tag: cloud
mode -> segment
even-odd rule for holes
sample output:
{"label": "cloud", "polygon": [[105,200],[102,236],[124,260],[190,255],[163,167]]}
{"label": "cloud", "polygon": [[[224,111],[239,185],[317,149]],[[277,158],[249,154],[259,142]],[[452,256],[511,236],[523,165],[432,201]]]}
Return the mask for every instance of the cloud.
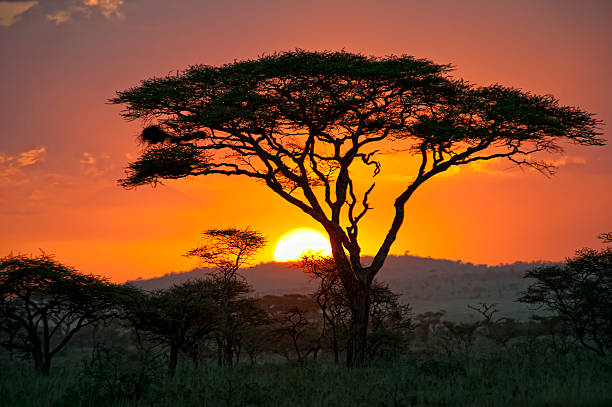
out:
{"label": "cloud", "polygon": [[19,20],[20,16],[30,9],[38,4],[38,1],[15,1],[11,2],[5,1],[0,1],[0,26],[9,27]]}
{"label": "cloud", "polygon": [[48,19],[54,22],[59,25],[60,24],[65,23],[71,20],[71,16],[69,12],[65,10],[61,10],[51,14],[47,15],[47,19]]}
{"label": "cloud", "polygon": [[96,161],[96,160],[93,155],[87,152],[84,152],[81,159],[79,161],[80,164],[85,165],[95,165]]}
{"label": "cloud", "polygon": [[504,160],[496,159],[498,160],[487,160],[475,161],[467,165],[472,172],[498,176],[501,175],[511,175],[512,173],[510,169],[514,168],[514,164],[510,164]]}
{"label": "cloud", "polygon": [[551,164],[552,164],[556,167],[558,167],[570,165],[582,165],[586,164],[586,160],[584,157],[576,156],[563,156],[558,159],[552,162]]}
{"label": "cloud", "polygon": [[[476,161],[469,164],[469,168],[474,172],[482,173],[492,175],[501,176],[513,176],[517,174],[516,170],[517,166],[505,160],[493,160],[491,161]],[[557,159],[552,161],[548,160],[544,160],[547,164],[557,168],[567,166],[586,165],[586,158],[578,156],[562,156]]]}
{"label": "cloud", "polygon": [[35,164],[40,161],[43,160],[46,153],[45,147],[41,147],[39,148],[30,150],[20,153],[15,159],[18,165],[21,167],[27,166]]}
{"label": "cloud", "polygon": [[110,155],[106,153],[102,153],[95,155],[88,152],[84,152],[79,160],[80,167],[83,174],[96,177],[112,173],[117,167]]}
{"label": "cloud", "polygon": [[0,171],[9,167],[16,167],[16,168],[29,166],[43,160],[46,153],[46,147],[40,147],[34,149],[28,150],[13,156],[6,155],[5,153],[0,152]]}
{"label": "cloud", "polygon": [[72,0],[69,4],[64,6],[63,8],[57,9],[47,14],[47,18],[59,25],[70,21],[75,17],[89,17],[95,14],[100,14],[108,19],[115,18],[123,18],[121,7],[125,4],[125,0]]}
{"label": "cloud", "polygon": [[100,12],[107,18],[116,17],[121,17],[122,15],[119,9],[125,2],[122,0],[81,0],[81,3],[88,7],[97,7]]}
{"label": "cloud", "polygon": [[6,155],[5,153],[0,152],[0,185],[3,185],[11,183],[20,183],[25,182],[24,174],[22,170],[25,167],[31,166],[39,162],[44,160],[46,153],[45,147],[40,147],[34,149],[28,150],[13,156]]}

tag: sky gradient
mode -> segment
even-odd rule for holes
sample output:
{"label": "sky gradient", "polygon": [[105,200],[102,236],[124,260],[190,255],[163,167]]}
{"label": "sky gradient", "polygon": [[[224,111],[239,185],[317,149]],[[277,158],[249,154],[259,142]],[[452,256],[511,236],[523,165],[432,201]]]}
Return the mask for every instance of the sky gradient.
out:
{"label": "sky gradient", "polygon": [[[120,106],[107,104],[114,92],[138,84],[141,79],[168,74],[195,64],[216,65],[296,48],[311,50],[344,50],[371,55],[407,54],[457,66],[453,75],[480,85],[495,83],[556,96],[563,105],[574,105],[593,113],[603,121],[603,137],[610,140],[609,125],[612,121],[612,54],[610,50],[612,3],[605,1],[519,1],[507,2],[471,1],[315,1],[305,2],[275,1],[48,0],[44,1],[0,1],[0,124],[0,257],[11,253],[37,253],[40,248],[84,272],[104,275],[115,281],[156,276],[197,266],[197,262],[181,255],[198,244],[201,229],[250,226],[263,232],[271,242],[258,259],[272,261],[276,239],[293,227],[320,227],[305,215],[249,179],[218,177],[200,178],[171,182],[163,186],[123,190],[116,183],[127,163],[139,153],[136,137],[143,124],[126,122],[119,117]],[[426,183],[407,204],[407,218],[391,252],[492,264],[536,260],[561,260],[583,246],[598,247],[597,233],[612,231],[612,147],[567,147],[565,156],[550,157],[560,168],[555,176],[549,179],[534,171],[515,169],[505,162],[489,163],[446,173]],[[406,156],[387,156],[372,201],[374,208],[364,220],[362,244],[365,255],[375,252],[390,220],[392,201],[411,174],[404,172]]]}

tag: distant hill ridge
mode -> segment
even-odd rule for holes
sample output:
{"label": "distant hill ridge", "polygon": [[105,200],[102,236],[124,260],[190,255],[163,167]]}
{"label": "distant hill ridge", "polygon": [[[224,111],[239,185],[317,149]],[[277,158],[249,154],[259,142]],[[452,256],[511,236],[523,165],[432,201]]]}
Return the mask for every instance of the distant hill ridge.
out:
{"label": "distant hill ridge", "polygon": [[[518,262],[498,266],[478,265],[449,260],[428,258],[409,255],[388,257],[377,279],[388,284],[393,291],[401,294],[402,300],[411,304],[416,312],[446,310],[449,318],[466,319],[471,315],[467,310],[467,305],[481,302],[498,303],[500,311],[508,316],[524,319],[531,313],[524,304],[517,304],[515,300],[530,282],[522,277],[527,269],[551,263],[539,262]],[[313,292],[317,284],[299,269],[288,264],[271,262],[260,264],[240,272],[259,296],[268,294],[279,295],[299,293],[306,294]],[[193,279],[205,277],[208,270],[203,268],[197,268],[190,271],[171,273],[155,278],[134,280],[128,282],[145,290],[161,289]],[[364,258],[366,264],[372,258]]]}

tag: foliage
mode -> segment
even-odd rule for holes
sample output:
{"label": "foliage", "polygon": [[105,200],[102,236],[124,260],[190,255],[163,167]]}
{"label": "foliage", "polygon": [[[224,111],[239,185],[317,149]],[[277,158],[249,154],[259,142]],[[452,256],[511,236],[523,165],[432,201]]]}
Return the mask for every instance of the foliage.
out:
{"label": "foliage", "polygon": [[202,234],[205,239],[204,243],[188,251],[186,256],[191,257],[197,257],[203,266],[209,267],[213,267],[220,275],[226,281],[233,279],[236,272],[241,268],[250,266],[253,260],[254,255],[264,247],[267,241],[261,233],[247,227],[243,229],[232,228],[220,229],[211,229],[205,230]]}
{"label": "foliage", "polygon": [[612,243],[612,232],[608,232],[604,233],[601,233],[598,237],[605,243]]}
{"label": "foliage", "polygon": [[218,366],[232,366],[238,356],[236,352],[244,341],[246,336],[257,333],[257,328],[268,322],[267,315],[258,307],[257,299],[250,297],[251,288],[246,282],[236,279],[226,281],[219,279],[213,279],[213,298],[217,307],[219,323],[217,329],[213,332],[218,344]]}
{"label": "foliage", "polygon": [[268,344],[264,349],[266,353],[282,355],[288,361],[304,362],[310,355],[315,361],[323,347],[323,331],[320,322],[320,311],[312,296],[300,294],[290,294],[281,296],[267,295],[259,299],[259,307],[268,314],[268,323],[266,327]]}
{"label": "foliage", "polygon": [[549,341],[552,348],[559,354],[566,354],[573,350],[576,345],[576,339],[573,335],[573,328],[571,323],[567,318],[557,315],[550,316],[534,315],[530,318],[535,324],[536,322],[538,328],[543,330],[549,337]]}
{"label": "foliage", "polygon": [[478,323],[479,332],[487,338],[506,349],[511,340],[521,335],[521,333],[518,322],[511,318],[503,317],[495,318],[494,316],[498,313],[497,304],[493,303],[480,302],[475,306],[468,306],[468,308],[477,312],[483,317],[483,320]]}
{"label": "foliage", "polygon": [[142,352],[135,352],[126,348],[114,347],[98,344],[94,348],[90,359],[84,361],[83,368],[79,376],[79,381],[68,388],[61,399],[55,406],[70,407],[76,406],[99,405],[110,403],[119,403],[128,401],[135,404],[144,398],[151,395],[153,388],[162,385],[164,378],[161,359],[158,355]]}
{"label": "foliage", "polygon": [[[346,338],[350,312],[350,302],[345,289],[342,284],[334,259],[328,256],[323,256],[317,253],[311,252],[304,254],[295,265],[319,283],[314,295],[315,300],[321,311],[323,318],[322,328],[330,327],[334,359],[338,363],[340,351],[343,347],[338,343],[340,338]],[[400,304],[398,294],[392,292],[388,285],[375,280],[371,286],[367,353],[370,361],[385,354],[389,358],[406,340],[406,334],[412,331],[411,309],[408,304]]]}
{"label": "foliage", "polygon": [[[141,119],[149,125],[142,133],[144,149],[140,157],[129,165],[121,185],[130,187],[183,177],[216,174],[246,176],[265,183],[272,191],[319,222],[327,231],[340,278],[349,298],[352,313],[347,356],[348,365],[360,365],[364,362],[369,308],[368,297],[371,283],[383,264],[404,220],[406,202],[424,182],[454,166],[504,157],[517,165],[529,166],[548,174],[554,172],[553,164],[534,157],[537,152],[560,152],[565,141],[586,145],[603,145],[598,128],[600,121],[578,108],[561,106],[553,96],[541,96],[499,85],[480,87],[450,77],[451,67],[408,56],[370,57],[344,52],[310,52],[297,50],[219,66],[195,65],[180,73],[142,81],[140,85],[120,92],[109,102],[125,106],[122,115],[129,120]],[[363,186],[352,180],[359,166],[371,167],[374,177],[382,171],[382,164],[376,157],[381,150],[406,152],[420,159],[409,184],[399,191],[393,205],[394,214],[385,236],[370,265],[362,266],[359,240],[359,223],[371,208],[369,198],[375,183]]]}
{"label": "foliage", "polygon": [[234,362],[235,342],[241,334],[240,330],[245,329],[250,325],[256,325],[260,323],[262,315],[255,305],[255,300],[245,297],[251,289],[246,282],[237,279],[237,273],[241,268],[249,266],[253,260],[255,254],[263,248],[267,241],[261,233],[247,227],[243,229],[232,228],[220,229],[208,229],[203,232],[205,242],[197,247],[188,251],[186,256],[197,257],[204,266],[213,267],[211,283],[214,288],[213,293],[216,304],[219,308],[219,325],[216,331],[216,337],[218,349],[218,365],[231,366]]}
{"label": "foliage", "polygon": [[169,371],[172,376],[176,369],[179,351],[190,353],[194,351],[202,338],[217,329],[219,321],[219,313],[214,298],[214,286],[212,281],[202,279],[187,282],[164,290],[158,290],[148,293],[134,288],[129,295],[125,297],[123,302],[124,316],[137,333],[142,333],[152,342],[169,348],[170,352],[169,363]]}
{"label": "foliage", "polygon": [[62,350],[76,333],[85,327],[115,315],[114,298],[117,288],[104,279],[96,276],[83,274],[68,266],[61,264],[51,256],[43,253],[37,257],[22,255],[11,255],[0,259],[0,332],[5,331],[0,345],[23,352],[31,356],[38,371],[44,375],[49,375],[52,358]]}
{"label": "foliage", "polygon": [[554,313],[571,324],[575,335],[583,346],[601,355],[608,353],[612,348],[612,246],[597,250],[587,248],[577,251],[575,257],[567,258],[564,265],[542,267],[526,272],[525,278],[535,279],[518,301],[537,305]]}
{"label": "foliage", "polygon": [[314,293],[314,298],[321,311],[323,318],[322,328],[328,330],[331,337],[331,345],[335,363],[339,363],[339,355],[344,346],[340,344],[340,340],[346,337],[346,330],[349,322],[350,310],[350,305],[346,293],[339,276],[333,257],[320,255],[317,253],[310,252],[303,254],[296,265],[305,273],[312,278],[317,280],[319,284]]}

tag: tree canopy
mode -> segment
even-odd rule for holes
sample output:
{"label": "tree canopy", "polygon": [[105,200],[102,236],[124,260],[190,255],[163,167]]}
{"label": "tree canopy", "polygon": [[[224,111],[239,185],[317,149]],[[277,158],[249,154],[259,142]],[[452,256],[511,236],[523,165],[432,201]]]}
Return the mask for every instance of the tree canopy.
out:
{"label": "tree canopy", "polygon": [[[246,176],[264,183],[274,192],[309,215],[323,226],[329,235],[338,273],[351,301],[355,330],[351,337],[359,336],[355,361],[364,355],[370,285],[383,264],[404,220],[406,202],[424,182],[454,166],[500,158],[550,174],[555,170],[553,164],[544,160],[539,153],[561,151],[564,142],[586,145],[603,145],[598,119],[579,108],[561,105],[552,95],[538,95],[502,85],[478,86],[451,76],[452,66],[407,56],[370,57],[346,52],[311,52],[297,50],[219,66],[195,65],[175,74],[143,80],[138,86],[119,92],[109,102],[124,105],[123,117],[129,120],[142,119],[147,126],[140,135],[144,147],[141,156],[129,165],[120,185],[130,187],[190,176],[217,174]],[[373,180],[363,187],[355,182],[355,170],[360,166],[370,167],[374,178],[384,169],[380,152],[405,151],[417,157],[418,163],[406,184],[398,191],[384,238],[369,265],[362,266],[358,224],[372,207],[369,198],[375,186]]]}
{"label": "tree canopy", "polygon": [[[452,166],[496,158],[506,158],[519,165],[529,165],[547,173],[553,170],[552,164],[530,157],[538,151],[560,151],[562,140],[591,145],[603,144],[596,128],[599,120],[577,108],[562,106],[550,95],[541,96],[499,85],[480,87],[450,77],[451,66],[406,56],[375,58],[343,52],[308,52],[298,50],[220,66],[196,65],[174,75],[144,80],[141,85],[118,93],[110,102],[125,105],[122,115],[128,119],[143,119],[154,124],[142,132],[142,139],[147,145],[140,158],[131,164],[121,184],[127,187],[193,175],[219,174],[248,176],[262,180],[277,193],[338,233],[349,252],[355,252],[357,224],[369,207],[367,200],[369,189],[358,200],[348,168],[357,161],[372,165],[374,175],[381,170],[381,163],[375,158],[381,142],[397,143],[422,158],[421,163],[412,181],[396,200],[397,210],[424,181]],[[395,236],[402,214],[398,213],[391,226],[386,243]],[[372,267],[378,267],[389,248],[384,243]],[[348,220],[346,233],[337,225]],[[314,191],[319,188],[323,190],[322,200]],[[341,213],[346,204],[349,210]]]}
{"label": "tree canopy", "polygon": [[247,227],[243,229],[234,228],[216,229],[209,229],[202,232],[204,242],[186,253],[187,257],[197,257],[203,266],[211,267],[215,268],[215,272],[226,281],[233,279],[236,273],[240,268],[251,265],[254,255],[264,247],[267,241],[261,233]]}
{"label": "tree canopy", "polygon": [[210,283],[214,286],[213,295],[216,303],[220,308],[219,328],[217,332],[218,352],[218,365],[232,366],[234,357],[235,337],[238,336],[239,330],[252,321],[258,313],[254,305],[255,301],[245,295],[249,294],[250,288],[246,282],[239,280],[237,273],[240,268],[250,266],[255,254],[265,246],[267,240],[260,232],[247,227],[242,229],[237,228],[211,229],[203,231],[204,242],[186,253],[187,257],[197,257],[204,266],[213,267]]}
{"label": "tree canopy", "polygon": [[[525,274],[525,278],[534,279],[532,283],[519,299],[519,301],[536,305],[554,313],[570,323],[577,338],[583,346],[601,355],[609,353],[612,348],[612,247],[607,247],[600,250],[587,248],[577,251],[575,256],[566,259],[565,264],[541,267],[529,271]],[[611,233],[605,233],[600,236],[604,242],[611,243],[606,239]]]}
{"label": "tree canopy", "polygon": [[103,278],[80,273],[74,269],[59,262],[49,255],[43,253],[39,256],[11,255],[0,259],[0,328],[5,328],[9,335],[9,341],[3,341],[0,345],[19,350],[32,356],[36,369],[45,376],[49,374],[52,358],[65,347],[72,337],[84,327],[115,315],[114,298],[117,288]]}

